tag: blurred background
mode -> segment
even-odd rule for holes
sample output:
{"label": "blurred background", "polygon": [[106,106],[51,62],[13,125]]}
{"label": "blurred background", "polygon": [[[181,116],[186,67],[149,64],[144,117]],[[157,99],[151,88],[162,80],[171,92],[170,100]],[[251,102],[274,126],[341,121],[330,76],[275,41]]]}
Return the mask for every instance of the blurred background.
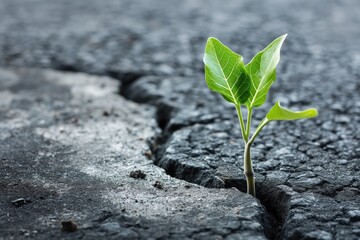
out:
{"label": "blurred background", "polygon": [[[182,1],[172,0],[59,0],[55,1],[41,0],[0,0],[0,65],[31,66],[104,74],[110,71],[125,72],[141,72],[146,74],[177,75],[193,76],[195,72],[202,71],[202,56],[206,38],[210,36],[216,37],[243,55],[246,62],[250,60],[255,53],[263,48],[273,39],[285,33],[289,34],[283,49],[285,60],[297,65],[301,68],[308,68],[307,72],[313,72],[315,67],[320,68],[318,61],[330,61],[335,58],[344,58],[342,62],[355,68],[360,67],[360,47],[358,43],[360,32],[359,2],[354,0],[336,1],[288,0],[258,1],[244,0],[240,1],[234,0],[186,0]],[[291,55],[292,60],[286,59]]]}

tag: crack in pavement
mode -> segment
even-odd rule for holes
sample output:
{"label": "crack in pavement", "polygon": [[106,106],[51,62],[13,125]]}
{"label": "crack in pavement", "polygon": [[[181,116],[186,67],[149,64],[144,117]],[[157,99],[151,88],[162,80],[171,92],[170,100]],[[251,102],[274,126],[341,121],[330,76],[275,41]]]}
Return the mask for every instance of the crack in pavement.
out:
{"label": "crack in pavement", "polygon": [[[250,236],[265,239],[261,223],[264,209],[253,198],[234,189],[208,189],[170,177],[165,171],[148,160],[145,155],[149,156],[147,141],[159,131],[156,125],[154,108],[150,106],[143,106],[127,100],[117,94],[118,81],[112,78],[95,76],[81,73],[68,73],[49,70],[25,69],[0,69],[0,94],[6,97],[6,101],[0,107],[2,122],[0,134],[2,161],[4,168],[0,168],[3,180],[0,184],[0,211],[4,211],[4,217],[0,218],[0,231],[12,227],[4,232],[5,237],[12,236],[21,239],[27,236],[48,239],[50,235],[65,238],[71,236],[62,231],[56,223],[65,217],[78,222],[78,231],[70,235],[75,239],[111,236],[123,239],[146,239],[150,236],[155,238],[192,239],[226,238]],[[21,196],[27,197],[32,191],[31,202],[19,208],[13,207],[10,201]],[[134,179],[129,176],[130,170],[142,170],[146,175],[145,179]],[[22,188],[19,182],[29,182],[30,193]],[[41,186],[51,190],[48,196],[42,196]],[[27,231],[25,236],[20,229],[29,229],[37,231]],[[162,188],[154,186],[159,180]],[[23,114],[13,115],[14,111]]]}
{"label": "crack in pavement", "polygon": [[[233,168],[230,161],[228,175],[222,175],[217,172],[220,167],[216,163],[221,160],[222,156],[216,153],[225,141],[235,142],[222,152],[224,160],[238,159],[242,153],[233,153],[234,149],[242,149],[241,143],[236,143],[239,139],[233,139],[229,133],[240,134],[228,127],[223,130],[223,126],[228,126],[234,116],[228,113],[227,109],[220,105],[215,107],[224,110],[222,116],[211,113],[219,110],[207,110],[204,103],[195,101],[194,106],[187,104],[192,100],[194,95],[204,93],[198,91],[197,87],[190,87],[191,91],[180,89],[175,100],[165,94],[157,88],[162,87],[177,86],[185,80],[177,77],[172,78],[161,76],[148,76],[140,73],[126,72],[116,73],[112,71],[111,76],[122,83],[117,92],[126,99],[146,105],[151,105],[156,108],[154,117],[160,129],[156,137],[148,140],[148,144],[152,151],[152,159],[154,164],[164,169],[168,175],[209,188],[229,188],[234,187],[245,193],[245,179],[238,176],[238,171],[241,167]],[[286,174],[280,171],[276,172],[277,166],[269,168],[277,174],[267,175],[257,174],[258,179],[257,188],[258,198],[267,211],[262,220],[262,228],[267,238],[272,239],[289,238],[289,229],[293,226],[299,226],[299,222],[292,223],[297,216],[295,212],[299,209],[322,201],[313,193],[332,198],[321,206],[327,208],[328,204],[341,203],[338,199],[331,199],[342,194],[360,194],[353,189],[357,183],[354,178],[350,178],[346,184],[342,179],[339,183],[329,181],[320,174],[309,173],[307,180],[301,180],[305,173],[299,174],[296,170]],[[353,208],[343,209],[339,213],[334,211],[333,217],[345,224],[350,224],[357,221],[356,210]],[[298,147],[298,156],[299,162],[303,163],[314,157],[308,157],[312,146],[303,145]],[[193,165],[188,162],[175,161],[177,156],[172,160],[170,150],[186,154],[182,156],[198,164]],[[210,168],[201,166],[200,156],[204,153],[206,157],[217,156]],[[261,148],[268,153],[270,160],[273,153],[272,147],[257,145],[255,149]],[[296,228],[290,233],[292,238],[305,235],[301,229]],[[329,236],[328,232],[319,229],[320,232],[312,231],[309,236]],[[290,149],[283,148],[275,151],[281,151],[281,156],[286,160]],[[257,164],[265,164],[264,155],[255,151],[254,155],[261,161]],[[297,140],[301,134],[295,131],[289,130],[288,135]],[[305,188],[297,187],[297,180],[309,185]],[[201,139],[203,145],[202,150],[197,148],[195,143]],[[309,216],[308,221],[320,221],[317,216]],[[199,136],[192,134],[193,129],[195,133],[206,134]],[[276,180],[279,176],[286,180],[280,181]],[[349,220],[344,221],[344,216],[350,216]],[[312,150],[309,156],[316,156]],[[214,97],[210,93],[206,92],[209,97]],[[255,115],[254,121],[260,120]],[[313,192],[306,192],[311,188]],[[225,121],[225,125],[221,125]]]}
{"label": "crack in pavement", "polygon": [[[138,95],[132,96],[130,87],[138,81],[136,80],[146,76],[142,74],[125,73],[119,74],[112,73],[111,76],[122,83],[119,90],[119,94],[129,100],[143,104],[149,104],[156,107],[156,120],[162,131],[158,135],[153,141],[149,141],[149,147],[154,154],[152,159],[154,164],[163,168],[159,163],[164,155],[164,148],[174,132],[184,127],[190,126],[194,124],[204,124],[201,121],[183,126],[169,126],[171,119],[172,113],[178,110],[175,106],[163,102],[159,102],[161,96],[144,100]],[[287,206],[289,202],[289,197],[286,192],[274,185],[263,182],[257,185],[257,198],[266,209],[266,214],[263,226],[265,236],[269,239],[281,239],[281,235],[282,227],[287,216],[288,211]],[[246,194],[246,184],[245,180],[212,178],[212,176],[202,169],[198,169],[190,167],[186,171],[186,166],[182,166],[183,172],[180,178],[174,173],[178,171],[177,161],[174,164],[165,168],[167,174],[173,177],[203,186],[209,188],[229,188],[234,187]],[[205,123],[210,123],[213,121],[209,121]]]}

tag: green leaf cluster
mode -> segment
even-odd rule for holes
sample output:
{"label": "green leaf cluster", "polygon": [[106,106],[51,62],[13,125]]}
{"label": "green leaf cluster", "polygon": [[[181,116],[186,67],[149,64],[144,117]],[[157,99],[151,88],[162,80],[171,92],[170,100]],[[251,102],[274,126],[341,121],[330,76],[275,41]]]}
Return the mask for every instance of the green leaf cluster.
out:
{"label": "green leaf cluster", "polygon": [[[207,42],[204,56],[205,72],[205,79],[208,86],[211,90],[219,93],[223,96],[225,100],[234,104],[238,110],[239,118],[242,131],[245,142],[249,141],[251,115],[253,109],[262,106],[266,100],[269,91],[276,78],[276,67],[280,60],[280,51],[287,34],[276,39],[264,49],[255,55],[251,61],[245,65],[242,56],[234,52],[215,38],[210,37]],[[309,109],[301,111],[294,111],[284,108],[277,102],[270,110],[258,128],[261,128],[269,122],[273,120],[294,120],[306,118],[311,118],[317,116],[317,109]],[[248,111],[247,126],[245,127],[242,116],[241,109],[242,104],[246,107]]]}

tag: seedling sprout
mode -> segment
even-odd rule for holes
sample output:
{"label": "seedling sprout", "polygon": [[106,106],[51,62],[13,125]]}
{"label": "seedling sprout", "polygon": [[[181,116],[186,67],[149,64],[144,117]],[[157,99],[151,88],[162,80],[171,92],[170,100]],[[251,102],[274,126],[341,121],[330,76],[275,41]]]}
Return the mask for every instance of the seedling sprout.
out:
{"label": "seedling sprout", "polygon": [[[255,55],[253,59],[245,65],[242,56],[234,52],[215,38],[211,37],[207,40],[204,57],[205,71],[205,80],[210,90],[217,92],[222,95],[225,100],[234,104],[237,111],[243,140],[245,145],[243,162],[244,166],[244,172],[247,183],[247,193],[256,196],[254,174],[250,152],[251,146],[260,132],[269,122],[277,120],[293,120],[316,117],[318,113],[316,109],[312,108],[301,111],[292,111],[281,106],[277,101],[259,124],[253,134],[250,133],[251,123],[253,110],[263,105],[266,100],[267,94],[271,86],[276,81],[276,67],[280,59],[280,49],[287,35],[285,34],[272,42],[264,49]],[[245,124],[241,107],[247,108],[247,113],[246,126]]]}

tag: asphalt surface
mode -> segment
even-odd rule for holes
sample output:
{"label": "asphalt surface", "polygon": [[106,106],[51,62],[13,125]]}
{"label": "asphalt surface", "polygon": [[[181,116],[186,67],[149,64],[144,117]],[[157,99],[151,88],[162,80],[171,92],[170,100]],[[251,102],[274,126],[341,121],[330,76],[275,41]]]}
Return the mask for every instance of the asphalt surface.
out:
{"label": "asphalt surface", "polygon": [[[1,84],[1,126],[2,196],[1,203],[5,210],[0,222],[0,238],[24,237],[28,234],[35,238],[78,238],[115,237],[127,231],[129,239],[161,238],[182,239],[244,239],[244,237],[276,239],[358,239],[360,223],[359,169],[360,149],[359,139],[360,113],[360,61],[358,1],[221,1],[122,1],[17,1],[3,0],[0,4],[0,64],[3,68],[0,74]],[[132,163],[132,156],[147,151],[151,162],[142,170],[160,172],[157,176],[165,186],[172,181],[179,182],[180,190],[175,190],[176,194],[183,195],[186,188],[180,186],[192,183],[196,190],[192,196],[179,198],[187,207],[185,212],[194,209],[208,217],[192,229],[193,223],[199,223],[198,218],[165,211],[155,218],[146,210],[157,204],[166,204],[167,200],[160,197],[143,197],[150,203],[143,208],[131,203],[128,208],[143,211],[140,217],[131,211],[125,218],[115,198],[126,199],[129,189],[118,191],[106,199],[110,202],[110,231],[101,230],[102,221],[93,221],[102,214],[78,203],[71,210],[54,210],[56,219],[52,225],[43,220],[40,231],[33,222],[24,220],[24,213],[30,219],[39,218],[36,201],[17,208],[11,201],[28,193],[33,188],[52,196],[42,211],[54,209],[60,186],[48,183],[59,179],[49,169],[57,169],[55,173],[72,175],[62,180],[68,186],[73,178],[89,188],[81,194],[92,196],[107,185],[117,187],[116,174],[111,171],[111,148],[106,147],[115,139],[122,138],[112,134],[117,127],[110,124],[106,129],[97,153],[103,161],[84,161],[76,171],[70,163],[80,157],[67,146],[83,146],[92,150],[81,153],[82,159],[89,159],[96,151],[96,128],[91,121],[109,124],[109,120],[122,122],[118,128],[127,129],[144,139],[143,145],[121,159],[121,164]],[[257,181],[258,201],[242,193],[245,185],[241,161],[243,150],[235,109],[219,96],[209,91],[204,82],[202,56],[207,37],[214,36],[244,56],[245,62],[274,39],[288,32],[277,73],[278,79],[270,91],[266,104],[254,112],[254,123],[259,122],[274,102],[280,100],[283,106],[296,109],[315,107],[319,110],[319,116],[313,120],[273,123],[266,127],[254,144],[252,154]],[[87,98],[96,98],[93,103],[78,99],[72,91],[89,85],[93,92],[101,91],[102,87],[96,84],[96,76],[84,75],[79,78],[76,73],[65,73],[68,79],[65,85],[61,71],[54,73],[56,77],[51,78],[38,67],[107,76],[113,90],[111,100],[97,99],[89,89]],[[74,221],[80,222],[78,231],[67,235],[60,231],[59,223],[65,216],[67,211]],[[190,206],[197,198],[197,194],[213,194],[208,198],[233,197],[198,205]],[[246,214],[236,213],[230,209],[238,207],[256,209],[245,224]],[[71,126],[68,139],[51,131],[64,125]],[[153,188],[152,183],[142,184],[138,179],[136,196]],[[44,167],[34,164],[46,147],[45,155],[56,152],[62,156],[43,157]],[[226,219],[214,215],[229,215],[238,227],[227,228]],[[92,206],[105,206],[104,199],[111,190],[106,190]],[[87,131],[80,133],[75,119],[81,119],[83,115]],[[77,194],[69,191],[63,205],[77,200]],[[128,172],[124,171],[118,177],[131,186]],[[130,146],[129,141],[124,141],[115,149],[120,152]],[[94,176],[107,180],[91,187]],[[57,121],[56,111],[67,112]],[[212,225],[219,220],[223,232]],[[111,115],[112,108],[125,114]],[[149,134],[143,134],[142,128],[148,128]],[[136,217],[147,223],[136,223]],[[85,114],[86,110],[100,114]],[[70,159],[62,163],[63,155]],[[170,226],[182,226],[181,231]],[[133,127],[134,119],[141,121]],[[34,181],[38,174],[41,182]],[[222,208],[215,210],[220,201]],[[132,138],[124,133],[124,139]],[[80,139],[88,139],[85,144]],[[10,219],[9,213],[16,215]]]}

